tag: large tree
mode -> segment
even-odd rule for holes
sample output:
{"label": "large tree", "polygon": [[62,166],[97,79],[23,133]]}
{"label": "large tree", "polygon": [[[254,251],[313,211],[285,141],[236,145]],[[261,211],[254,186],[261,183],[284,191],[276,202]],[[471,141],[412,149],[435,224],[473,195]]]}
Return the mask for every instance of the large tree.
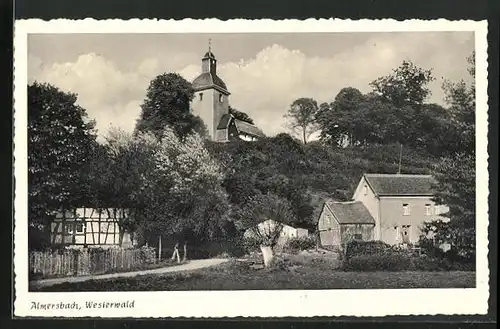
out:
{"label": "large tree", "polygon": [[186,258],[187,246],[187,241],[202,240],[212,237],[222,230],[229,220],[229,205],[226,192],[222,186],[223,175],[219,165],[210,155],[204,146],[203,139],[197,135],[189,135],[184,139],[180,139],[173,130],[166,128],[159,142],[159,147],[155,149],[153,156],[154,160],[154,169],[144,176],[142,191],[145,206],[142,210],[143,228],[151,235],[175,236],[179,243],[184,243],[184,258]]}
{"label": "large tree", "polygon": [[329,104],[325,103],[321,104],[319,110],[316,114],[315,117],[318,127],[321,131],[320,138],[330,144],[341,146],[345,144],[349,144],[351,145],[356,143],[357,137],[355,134],[356,130],[353,124],[354,120],[357,116],[362,104],[364,100],[364,95],[357,89],[349,87],[348,88],[344,88],[338,93],[333,102]]}
{"label": "large tree", "polygon": [[314,133],[318,131],[318,129],[315,118],[316,114],[318,110],[318,104],[314,99],[310,98],[299,98],[292,103],[289,109],[285,115],[289,127],[293,133],[300,137],[304,144],[306,144],[310,136]]}
{"label": "large tree", "polygon": [[[444,215],[451,219],[447,222],[435,221],[426,224],[424,229],[431,232],[437,243],[450,243],[452,255],[456,255],[463,259],[471,261],[475,260],[475,228],[476,216],[475,212],[476,202],[475,193],[476,189],[475,174],[475,89],[474,82],[468,84],[463,80],[456,83],[446,81],[443,87],[446,94],[446,98],[452,118],[451,122],[453,126],[457,143],[454,154],[443,157],[436,169],[437,182],[435,187],[437,191],[435,201],[439,204],[447,205],[450,211]],[[474,80],[474,53],[468,58],[469,66],[468,72]]]}
{"label": "large tree", "polygon": [[376,93],[388,100],[396,106],[401,107],[405,105],[422,104],[430,94],[430,90],[428,84],[435,79],[432,75],[432,70],[428,70],[420,68],[410,61],[403,61],[401,65],[398,68],[394,69],[392,74],[378,78],[370,83]]}
{"label": "large tree", "polygon": [[182,138],[194,132],[202,135],[206,134],[206,128],[202,120],[198,117],[192,114],[190,110],[190,103],[193,99],[194,95],[194,90],[191,84],[178,74],[174,73],[164,73],[154,78],[150,83],[147,90],[146,96],[141,106],[141,115],[136,125],[136,132],[150,132],[160,139],[166,127],[170,127],[178,136]]}
{"label": "large tree", "polygon": [[32,228],[49,228],[50,212],[73,206],[88,200],[85,187],[86,181],[82,170],[96,146],[96,137],[94,129],[94,122],[88,119],[85,109],[76,104],[77,100],[76,94],[63,92],[54,86],[35,82],[27,87],[28,95],[28,220]]}
{"label": "large tree", "polygon": [[119,221],[121,239],[124,232],[139,233],[140,221],[136,213],[147,206],[144,194],[144,177],[154,170],[154,160],[153,155],[158,146],[156,138],[151,134],[145,134],[141,133],[134,135],[118,129],[111,129],[105,137],[105,142],[98,146],[90,158],[85,169],[88,180],[89,195],[92,196],[91,203],[94,207],[119,208],[128,209],[129,216]]}

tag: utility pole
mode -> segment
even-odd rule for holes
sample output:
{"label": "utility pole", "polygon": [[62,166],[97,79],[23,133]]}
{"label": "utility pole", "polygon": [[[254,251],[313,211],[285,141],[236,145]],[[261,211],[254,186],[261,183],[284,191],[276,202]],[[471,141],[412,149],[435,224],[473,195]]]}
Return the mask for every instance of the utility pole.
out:
{"label": "utility pole", "polygon": [[401,142],[400,145],[400,150],[399,161],[398,170],[398,174],[401,174],[402,158],[403,146]]}

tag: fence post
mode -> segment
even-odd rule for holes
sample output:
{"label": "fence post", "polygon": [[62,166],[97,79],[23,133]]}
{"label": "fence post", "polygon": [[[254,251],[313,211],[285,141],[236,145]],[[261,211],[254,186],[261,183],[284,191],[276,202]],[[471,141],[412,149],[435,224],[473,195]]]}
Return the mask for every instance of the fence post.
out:
{"label": "fence post", "polygon": [[160,234],[159,239],[158,255],[158,263],[162,262],[161,261],[162,245],[162,239]]}

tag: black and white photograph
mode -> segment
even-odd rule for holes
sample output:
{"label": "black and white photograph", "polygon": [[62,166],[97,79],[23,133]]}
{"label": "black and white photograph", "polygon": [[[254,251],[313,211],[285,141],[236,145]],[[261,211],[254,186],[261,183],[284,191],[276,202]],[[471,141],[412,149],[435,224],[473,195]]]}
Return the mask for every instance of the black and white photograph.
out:
{"label": "black and white photograph", "polygon": [[[487,228],[488,222],[486,22],[466,22],[403,22],[366,22],[318,21],[309,28],[307,21],[266,27],[266,23],[178,21],[169,24],[119,21],[108,25],[98,21],[27,22],[18,29],[15,65],[15,152],[16,196],[15,239],[16,307],[21,315],[52,316],[294,316],[297,310],[303,316],[375,314],[479,314],[486,311],[488,294]],[[208,298],[220,306],[202,303]],[[280,303],[275,310],[264,305]]]}

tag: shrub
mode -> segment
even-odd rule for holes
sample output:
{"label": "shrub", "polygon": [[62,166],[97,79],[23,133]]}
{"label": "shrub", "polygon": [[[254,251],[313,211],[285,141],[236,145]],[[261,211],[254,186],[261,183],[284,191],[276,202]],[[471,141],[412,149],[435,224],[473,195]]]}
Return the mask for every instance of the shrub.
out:
{"label": "shrub", "polygon": [[419,256],[413,256],[404,252],[387,251],[383,253],[367,255],[357,255],[352,257],[343,263],[342,269],[346,271],[474,271],[474,264],[459,263],[454,263],[447,259],[439,259],[425,255]]}
{"label": "shrub", "polygon": [[252,253],[250,252],[260,251],[260,247],[261,243],[259,239],[258,238],[250,237],[244,237],[242,240],[243,249],[244,249],[246,253]]}
{"label": "shrub", "polygon": [[307,250],[314,249],[316,246],[316,241],[313,237],[307,236],[305,237],[298,237],[289,239],[285,244],[284,249],[290,251],[295,252],[303,250]]}
{"label": "shrub", "polygon": [[381,241],[362,241],[354,240],[346,244],[345,250],[345,259],[348,260],[352,257],[364,255],[370,255],[382,253],[386,252],[391,249],[390,245]]}
{"label": "shrub", "polygon": [[352,256],[343,263],[343,269],[347,271],[401,271],[408,270],[411,265],[411,260],[405,255],[401,253],[387,252],[377,254],[365,254]]}

